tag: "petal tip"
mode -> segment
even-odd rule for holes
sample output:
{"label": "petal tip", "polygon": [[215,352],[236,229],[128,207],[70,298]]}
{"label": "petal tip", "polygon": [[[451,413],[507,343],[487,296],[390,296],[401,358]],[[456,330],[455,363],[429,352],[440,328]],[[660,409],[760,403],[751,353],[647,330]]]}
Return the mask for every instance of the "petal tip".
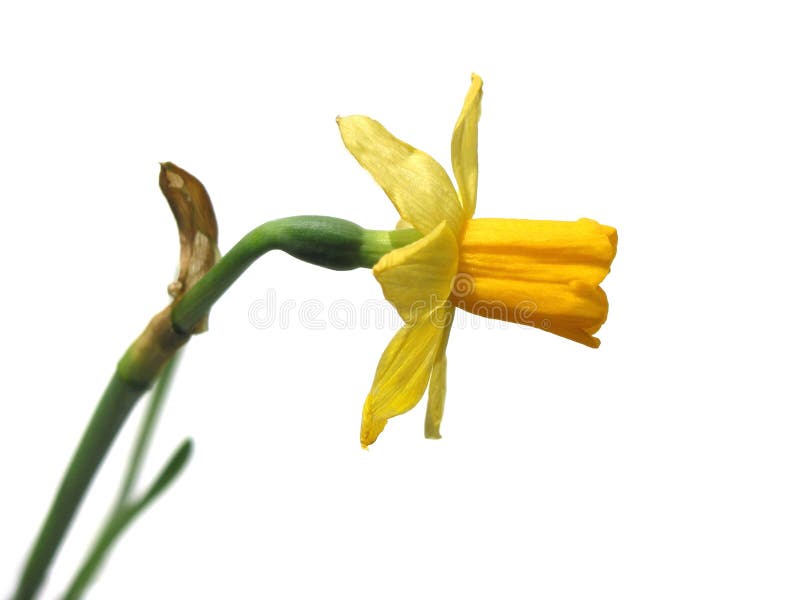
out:
{"label": "petal tip", "polygon": [[[360,441],[362,448],[366,449],[377,440],[378,437],[383,430],[387,422],[385,419],[377,419],[365,410],[363,415],[360,436]],[[366,403],[370,403],[370,398],[368,398]]]}
{"label": "petal tip", "polygon": [[617,250],[618,242],[618,234],[616,228],[611,227],[606,225],[606,234],[608,237],[609,241],[613,248],[615,255]]}

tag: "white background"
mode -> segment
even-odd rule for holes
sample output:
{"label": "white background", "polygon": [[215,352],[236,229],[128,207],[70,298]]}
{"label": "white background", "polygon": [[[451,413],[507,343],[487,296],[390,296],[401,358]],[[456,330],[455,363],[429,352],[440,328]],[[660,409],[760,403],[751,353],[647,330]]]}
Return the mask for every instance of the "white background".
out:
{"label": "white background", "polygon": [[[369,271],[333,273],[274,254],[259,261],[213,309],[210,331],[189,345],[147,464],[148,480],[185,435],[195,438],[196,453],[180,481],[120,540],[90,598],[797,598],[800,594],[800,412],[797,389],[797,215],[800,155],[799,21],[790,2],[536,3],[392,4],[144,3],[5,3],[0,12],[0,163],[3,397],[0,420],[0,596],[9,593],[69,456],[121,352],[165,301],[178,253],[175,225],[157,186],[158,161],[172,160],[202,179],[214,199],[223,251],[261,221],[296,214],[330,214],[373,228],[392,228],[397,217],[389,201],[341,145],[335,116],[363,112],[449,167],[449,138],[473,70],[485,78],[477,216],[571,219],[587,216],[619,228],[619,254],[604,285],[612,307],[596,351],[539,331],[485,321],[454,328],[449,344],[449,393],[441,442],[422,438],[423,406],[393,421],[369,452],[357,444],[361,405],[393,326],[355,321],[338,329],[327,310],[339,298],[359,307],[382,298]],[[63,592],[114,495],[136,418],[120,437],[54,566],[44,598]],[[273,289],[279,302],[317,300],[324,306],[322,329],[307,328],[294,311],[285,327],[256,328],[247,312]]]}

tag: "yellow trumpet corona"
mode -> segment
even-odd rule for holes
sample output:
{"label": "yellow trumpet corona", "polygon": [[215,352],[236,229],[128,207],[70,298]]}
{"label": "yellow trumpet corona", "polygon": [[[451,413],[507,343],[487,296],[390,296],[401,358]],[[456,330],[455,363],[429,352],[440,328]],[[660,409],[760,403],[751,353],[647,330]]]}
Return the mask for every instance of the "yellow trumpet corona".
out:
{"label": "yellow trumpet corona", "polygon": [[403,219],[422,234],[422,239],[384,255],[372,269],[384,292],[405,322],[381,356],[362,414],[361,441],[364,448],[375,441],[389,419],[414,408],[428,388],[429,395],[425,426],[425,437],[438,438],[443,413],[446,383],[446,347],[456,307],[483,316],[534,326],[594,348],[600,343],[594,336],[606,319],[609,304],[599,284],[607,274],[616,251],[617,237],[615,229],[585,218],[572,222],[507,219],[474,219],[477,187],[477,131],[482,95],[482,80],[474,74],[451,141],[451,160],[457,191],[443,167],[427,154],[393,137],[379,122],[361,115],[337,119],[345,146],[385,191]]}

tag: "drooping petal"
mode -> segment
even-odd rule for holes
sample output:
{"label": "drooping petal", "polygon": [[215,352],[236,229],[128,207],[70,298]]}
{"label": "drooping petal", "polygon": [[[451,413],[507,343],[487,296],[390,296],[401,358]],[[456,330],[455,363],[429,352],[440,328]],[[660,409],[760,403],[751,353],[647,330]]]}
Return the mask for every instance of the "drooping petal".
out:
{"label": "drooping petal", "polygon": [[478,167],[477,147],[478,139],[478,123],[481,110],[482,88],[482,79],[473,73],[471,85],[466,96],[462,110],[454,129],[451,144],[451,158],[453,171],[458,187],[465,219],[471,218],[475,210],[477,193]]}
{"label": "drooping petal", "polygon": [[382,287],[384,295],[395,307],[406,322],[412,322],[422,315],[426,315],[435,307],[446,301],[450,294],[450,286],[458,267],[458,243],[444,221],[430,233],[421,239],[409,245],[395,250],[383,256],[373,269],[374,274]]}
{"label": "drooping petal", "polygon": [[446,392],[446,374],[447,366],[446,349],[453,320],[455,308],[449,305],[445,308],[447,312],[447,322],[446,329],[440,341],[434,360],[428,391],[428,401],[425,422],[425,437],[429,439],[441,439],[440,428],[443,415]]}
{"label": "drooping petal", "polygon": [[599,286],[577,281],[558,283],[497,278],[475,277],[472,281],[472,288],[462,297],[453,299],[456,306],[479,316],[533,326],[592,347],[599,347],[599,341],[592,336],[606,320],[608,309],[607,297]]}
{"label": "drooping petal", "polygon": [[427,154],[397,139],[375,120],[364,116],[349,116],[336,119],[346,147],[384,190],[404,220],[410,223],[423,234],[429,233],[444,220],[453,233],[458,235],[462,221],[462,213],[457,194],[447,174],[440,164]]}
{"label": "drooping petal", "polygon": [[361,444],[366,447],[375,441],[389,419],[413,408],[420,400],[428,384],[435,357],[446,328],[442,323],[436,309],[416,320],[413,324],[406,324],[394,337],[384,352],[379,362],[371,390],[365,402],[362,415]]}
{"label": "drooping petal", "polygon": [[599,284],[609,271],[617,246],[617,234],[615,229],[587,219],[570,222],[496,219],[474,219],[466,222],[461,241],[459,273],[454,279],[451,297],[456,306],[478,315],[533,326],[592,347],[597,347],[600,341],[593,336],[605,321],[608,310],[608,299]]}
{"label": "drooping petal", "polygon": [[559,336],[592,348],[598,348],[600,345],[600,340],[592,335],[587,330],[576,327],[572,327],[563,325],[551,325],[544,330]]}

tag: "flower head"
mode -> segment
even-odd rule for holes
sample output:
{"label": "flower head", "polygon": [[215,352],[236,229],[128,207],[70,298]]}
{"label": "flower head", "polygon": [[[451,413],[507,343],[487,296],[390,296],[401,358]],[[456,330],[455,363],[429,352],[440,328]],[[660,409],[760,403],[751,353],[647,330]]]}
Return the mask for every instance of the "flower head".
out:
{"label": "flower head", "polygon": [[482,80],[474,74],[451,141],[451,162],[457,190],[442,166],[427,154],[395,138],[380,123],[362,115],[337,119],[345,146],[385,191],[403,220],[423,234],[422,239],[384,255],[372,269],[386,296],[405,321],[382,355],[362,415],[361,442],[365,447],[374,442],[390,418],[414,408],[428,388],[429,396],[425,427],[426,437],[438,438],[444,405],[446,373],[445,350],[456,307],[481,315],[534,326],[595,348],[600,342],[593,336],[605,320],[609,304],[599,284],[608,272],[616,250],[616,230],[587,219],[571,222],[500,219],[473,219],[477,188],[477,131],[482,93]]}

